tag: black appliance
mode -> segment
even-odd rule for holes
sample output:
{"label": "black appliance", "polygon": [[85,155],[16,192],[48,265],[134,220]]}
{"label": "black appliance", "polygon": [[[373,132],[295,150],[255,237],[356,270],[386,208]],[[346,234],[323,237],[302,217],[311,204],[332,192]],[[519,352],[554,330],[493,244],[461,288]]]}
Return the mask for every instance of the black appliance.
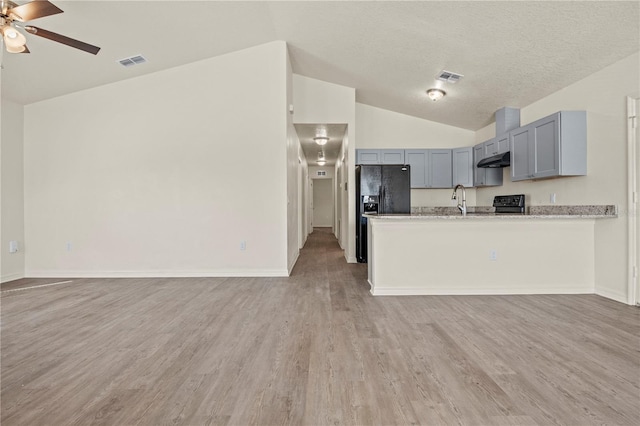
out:
{"label": "black appliance", "polygon": [[477,165],[478,168],[502,168],[510,166],[510,152],[505,152],[505,153],[494,155],[490,157],[485,158],[479,161]]}
{"label": "black appliance", "polygon": [[367,218],[363,217],[363,213],[384,214],[409,214],[411,210],[410,191],[410,165],[356,165],[356,257],[358,262],[367,263]]}
{"label": "black appliance", "polygon": [[517,194],[515,195],[500,195],[494,197],[493,205],[495,208],[495,214],[525,214],[525,198],[524,194]]}

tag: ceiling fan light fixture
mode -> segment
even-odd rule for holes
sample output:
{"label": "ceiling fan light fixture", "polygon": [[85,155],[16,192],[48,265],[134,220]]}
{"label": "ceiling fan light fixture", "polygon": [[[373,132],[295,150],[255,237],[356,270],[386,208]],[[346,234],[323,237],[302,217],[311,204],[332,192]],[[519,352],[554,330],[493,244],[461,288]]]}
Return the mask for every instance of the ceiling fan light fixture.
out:
{"label": "ceiling fan light fixture", "polygon": [[440,89],[436,88],[433,88],[426,91],[426,92],[430,99],[435,102],[443,98],[446,94],[446,92]]}
{"label": "ceiling fan light fixture", "polygon": [[8,45],[5,45],[7,52],[12,53],[22,53],[26,51],[27,50],[26,45],[18,46],[16,47]]}
{"label": "ceiling fan light fixture", "polygon": [[322,146],[326,144],[329,140],[330,139],[326,136],[317,136],[312,139],[319,145]]}
{"label": "ceiling fan light fixture", "polygon": [[2,32],[5,45],[7,46],[7,50],[9,50],[9,47],[16,49],[22,47],[26,44],[26,37],[15,28],[8,24],[2,27]]}

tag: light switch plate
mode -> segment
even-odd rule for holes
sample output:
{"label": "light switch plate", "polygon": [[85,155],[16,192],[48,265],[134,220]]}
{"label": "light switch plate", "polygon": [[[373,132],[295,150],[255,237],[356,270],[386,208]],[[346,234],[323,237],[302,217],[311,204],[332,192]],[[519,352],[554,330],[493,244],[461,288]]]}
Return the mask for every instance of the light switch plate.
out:
{"label": "light switch plate", "polygon": [[18,242],[16,241],[10,241],[9,244],[9,252],[12,253],[17,253],[18,251]]}

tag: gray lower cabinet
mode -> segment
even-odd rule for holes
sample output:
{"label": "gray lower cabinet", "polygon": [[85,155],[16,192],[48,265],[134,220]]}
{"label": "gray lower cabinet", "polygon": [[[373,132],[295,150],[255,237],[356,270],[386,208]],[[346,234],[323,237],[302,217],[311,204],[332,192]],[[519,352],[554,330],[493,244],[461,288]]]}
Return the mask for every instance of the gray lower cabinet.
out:
{"label": "gray lower cabinet", "polygon": [[[486,154],[487,149],[486,148],[488,143],[495,143],[499,138],[495,138],[473,147],[473,170],[474,174],[473,187],[501,186],[503,183],[503,168],[478,168],[477,163],[481,160],[489,156],[494,155],[498,152]],[[508,141],[508,136],[506,138]]]}
{"label": "gray lower cabinet", "polygon": [[452,150],[452,186],[455,186],[459,184],[468,187],[472,187],[474,182],[474,172],[473,151],[473,147],[467,147],[463,148],[457,148]]}
{"label": "gray lower cabinet", "polygon": [[452,173],[452,149],[418,149],[416,150],[405,150],[405,158],[406,164],[410,164],[411,188],[451,188],[453,180]]}
{"label": "gray lower cabinet", "polygon": [[511,176],[513,181],[561,176],[571,176],[586,175],[587,165],[586,111],[561,111],[510,132],[511,164]]}
{"label": "gray lower cabinet", "polygon": [[401,149],[357,149],[356,154],[357,160],[356,164],[405,164],[405,150]]}

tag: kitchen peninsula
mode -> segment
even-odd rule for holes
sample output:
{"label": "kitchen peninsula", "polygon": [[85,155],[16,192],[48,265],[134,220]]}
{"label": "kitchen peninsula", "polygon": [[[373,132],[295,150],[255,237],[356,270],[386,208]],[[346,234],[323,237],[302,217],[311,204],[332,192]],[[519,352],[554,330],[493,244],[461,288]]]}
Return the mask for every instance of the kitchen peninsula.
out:
{"label": "kitchen peninsula", "polygon": [[372,295],[464,295],[499,294],[578,294],[594,292],[594,230],[595,220],[617,217],[615,206],[531,206],[527,215],[497,215],[490,212],[490,208],[473,210],[466,216],[443,208],[422,208],[409,215],[368,215],[368,277]]}

